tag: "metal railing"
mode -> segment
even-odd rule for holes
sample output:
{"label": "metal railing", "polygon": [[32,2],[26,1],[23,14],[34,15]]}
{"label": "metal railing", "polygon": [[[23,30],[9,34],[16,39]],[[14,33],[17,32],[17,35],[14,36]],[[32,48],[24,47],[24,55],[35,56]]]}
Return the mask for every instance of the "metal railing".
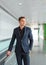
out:
{"label": "metal railing", "polygon": [[7,55],[5,55],[0,61],[0,63],[6,59],[7,57]]}
{"label": "metal railing", "polygon": [[[6,54],[5,52],[5,54],[0,60],[0,65],[3,65],[1,64],[5,63],[5,61],[8,57]],[[15,46],[14,44],[12,52],[14,50]],[[6,51],[7,53],[7,50]]]}
{"label": "metal railing", "polygon": [[[0,52],[0,65],[2,65],[3,61],[7,58],[6,51],[7,53],[8,46],[6,47],[2,50]],[[0,41],[1,42],[7,41],[11,39],[10,37],[9,39],[5,39]]]}

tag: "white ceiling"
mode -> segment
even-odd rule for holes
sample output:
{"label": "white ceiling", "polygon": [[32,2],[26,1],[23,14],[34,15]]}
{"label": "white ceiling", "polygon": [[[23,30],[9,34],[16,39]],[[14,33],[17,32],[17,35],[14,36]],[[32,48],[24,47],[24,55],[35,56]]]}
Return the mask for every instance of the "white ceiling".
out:
{"label": "white ceiling", "polygon": [[17,18],[20,16],[25,16],[27,18],[28,22],[36,22],[34,21],[39,22],[45,22],[46,24],[46,0],[0,0],[0,5],[2,6],[13,15]]}

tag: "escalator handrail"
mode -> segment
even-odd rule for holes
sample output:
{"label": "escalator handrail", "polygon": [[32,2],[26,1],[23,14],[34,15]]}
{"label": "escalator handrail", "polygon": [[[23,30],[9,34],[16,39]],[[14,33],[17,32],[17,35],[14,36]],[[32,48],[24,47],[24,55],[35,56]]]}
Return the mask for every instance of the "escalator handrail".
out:
{"label": "escalator handrail", "polygon": [[[0,63],[8,57],[6,54],[5,55],[0,61]],[[16,45],[12,46],[15,47],[15,46]]]}
{"label": "escalator handrail", "polygon": [[0,61],[0,63],[7,58],[6,54]]}
{"label": "escalator handrail", "polygon": [[12,39],[10,38],[6,38],[8,39],[4,39],[0,40],[0,42],[2,42],[7,41]]}
{"label": "escalator handrail", "polygon": [[9,48],[8,47],[4,48],[4,49],[0,51],[0,55]]}
{"label": "escalator handrail", "polygon": [[[0,53],[1,55],[3,51],[4,52],[3,50],[7,50],[9,48],[8,47],[4,48],[2,51],[1,49]],[[2,40],[0,42],[2,42],[12,39],[10,38]]]}
{"label": "escalator handrail", "polygon": [[[12,38],[8,38],[6,39],[0,40],[0,42],[2,42],[10,40]],[[2,50],[1,49],[0,54],[1,56],[2,52],[5,52],[3,51],[8,49],[8,46],[6,47]]]}

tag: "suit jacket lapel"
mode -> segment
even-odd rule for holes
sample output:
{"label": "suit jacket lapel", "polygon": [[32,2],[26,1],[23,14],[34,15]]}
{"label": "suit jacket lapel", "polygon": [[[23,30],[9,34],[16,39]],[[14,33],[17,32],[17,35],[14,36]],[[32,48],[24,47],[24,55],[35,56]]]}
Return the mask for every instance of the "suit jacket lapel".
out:
{"label": "suit jacket lapel", "polygon": [[24,39],[26,32],[26,28],[25,26],[24,33],[22,40]]}

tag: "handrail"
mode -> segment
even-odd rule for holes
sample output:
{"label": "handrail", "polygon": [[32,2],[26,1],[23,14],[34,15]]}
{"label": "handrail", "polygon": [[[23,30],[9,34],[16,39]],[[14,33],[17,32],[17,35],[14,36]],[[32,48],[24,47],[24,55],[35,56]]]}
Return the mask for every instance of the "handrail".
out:
{"label": "handrail", "polygon": [[[12,38],[8,38],[6,39],[0,40],[0,42],[2,42],[10,40]],[[5,52],[3,50],[7,50],[8,46],[4,48],[4,49],[0,51],[0,55],[3,53],[1,52]]]}
{"label": "handrail", "polygon": [[[0,40],[0,42],[2,42],[6,41],[11,40],[11,38],[7,38],[7,39]],[[1,55],[1,51],[5,50],[6,48],[6,51],[8,47],[5,47],[4,49],[0,51],[0,53]]]}
{"label": "handrail", "polygon": [[0,54],[1,56],[2,52],[5,52],[3,50],[7,50],[9,48],[7,47],[2,50],[1,49]]}
{"label": "handrail", "polygon": [[[5,54],[5,55],[0,61],[0,63],[5,60],[8,56]],[[15,46],[16,45],[12,46],[15,47]],[[14,49],[13,48],[13,50],[14,50]]]}
{"label": "handrail", "polygon": [[8,38],[6,39],[0,40],[0,42],[3,42],[11,39],[12,38]]}
{"label": "handrail", "polygon": [[6,54],[0,61],[0,63],[6,59],[7,58]]}
{"label": "handrail", "polygon": [[[2,64],[3,60],[4,62],[7,57],[6,53],[5,56],[3,56],[0,60],[0,64],[1,62]],[[7,51],[8,47],[7,45],[7,47],[0,51],[0,55]],[[6,39],[0,41],[2,42],[12,39],[10,38]],[[13,45],[13,48],[16,46],[14,45]],[[3,51],[4,50],[6,51]],[[14,49],[13,49],[13,50],[14,50]]]}

